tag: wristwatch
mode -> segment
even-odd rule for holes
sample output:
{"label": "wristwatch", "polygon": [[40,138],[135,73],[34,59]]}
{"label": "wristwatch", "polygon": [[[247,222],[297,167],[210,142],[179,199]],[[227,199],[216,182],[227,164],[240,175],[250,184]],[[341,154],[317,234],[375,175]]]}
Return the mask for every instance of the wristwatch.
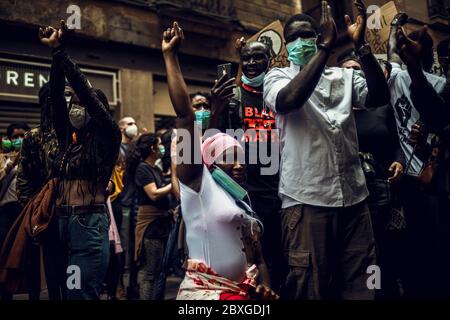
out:
{"label": "wristwatch", "polygon": [[355,50],[356,55],[360,58],[364,57],[370,54],[371,52],[371,48],[369,44],[367,43],[365,44],[359,48],[360,49]]}

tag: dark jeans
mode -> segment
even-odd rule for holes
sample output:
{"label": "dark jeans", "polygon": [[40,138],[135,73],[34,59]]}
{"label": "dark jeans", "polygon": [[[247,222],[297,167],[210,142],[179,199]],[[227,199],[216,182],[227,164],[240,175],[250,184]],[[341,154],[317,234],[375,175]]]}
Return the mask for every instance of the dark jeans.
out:
{"label": "dark jeans", "polygon": [[370,275],[366,273],[369,266],[376,263],[375,245],[370,215],[366,202],[362,203],[349,207],[329,208],[306,205],[298,205],[284,209],[281,214],[282,240],[285,258],[289,266],[289,271],[283,292],[286,299],[359,299],[370,300],[374,298],[375,292],[367,288],[367,281]]}
{"label": "dark jeans", "polygon": [[108,269],[107,274],[105,279],[106,283],[107,291],[109,299],[116,300],[117,288],[118,287],[121,274],[121,253],[115,253],[115,244],[110,244],[110,255]]}
{"label": "dark jeans", "polygon": [[142,282],[140,286],[140,300],[154,300],[154,295],[155,285],[160,275],[162,268],[162,259],[163,259],[166,241],[168,239],[159,239],[155,238],[153,239],[143,238],[143,260],[142,267],[141,271],[143,272]]}
{"label": "dark jeans", "polygon": [[392,214],[392,207],[388,205],[381,207],[369,206],[373,227],[377,250],[377,264],[380,268],[382,274],[381,279],[381,289],[376,291],[376,299],[386,300],[399,299],[401,296],[401,289],[398,282],[403,280],[403,274],[406,267],[404,250],[406,237],[405,230],[387,230],[387,225]]}
{"label": "dark jeans", "polygon": [[93,214],[73,215],[66,217],[58,217],[54,222],[54,237],[43,245],[44,253],[44,259],[45,269],[50,299],[55,300],[65,299],[74,300],[87,300],[98,299],[101,292],[103,282],[105,278],[108,266],[109,258],[109,240],[108,236],[109,220],[106,213],[91,213]]}
{"label": "dark jeans", "polygon": [[25,251],[26,260],[25,263],[25,268],[27,288],[29,296],[29,300],[40,300],[41,282],[41,250],[39,244],[35,243],[32,239],[27,239],[27,245]]}
{"label": "dark jeans", "polygon": [[0,246],[2,245],[10,229],[19,215],[21,211],[21,207],[18,202],[11,202],[1,206],[0,207]]}
{"label": "dark jeans", "polygon": [[407,246],[405,249],[407,267],[405,271],[404,289],[406,298],[411,299],[450,298],[450,253],[450,246],[448,237],[450,228],[448,206],[445,210],[445,198],[432,190],[426,189],[413,177],[406,176],[403,178],[401,191],[404,204],[405,212],[407,239]]}

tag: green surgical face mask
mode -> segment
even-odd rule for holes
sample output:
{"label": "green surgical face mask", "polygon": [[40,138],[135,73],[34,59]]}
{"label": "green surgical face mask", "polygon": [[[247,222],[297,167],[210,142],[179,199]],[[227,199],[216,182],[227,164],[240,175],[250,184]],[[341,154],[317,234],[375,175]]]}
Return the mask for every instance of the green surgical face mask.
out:
{"label": "green surgical face mask", "polygon": [[227,174],[221,169],[217,166],[214,165],[214,169],[211,175],[215,181],[217,183],[229,194],[236,200],[243,200],[246,196],[247,195],[247,191],[243,188]]}
{"label": "green surgical face mask", "polygon": [[266,73],[264,72],[259,75],[253,78],[249,78],[244,74],[242,74],[241,79],[241,81],[245,84],[255,88],[259,87],[263,84]]}
{"label": "green surgical face mask", "polygon": [[288,60],[292,62],[292,63],[296,65],[303,66],[307,64],[317,52],[316,38],[312,38],[308,39],[296,38],[298,39],[287,44],[286,46],[288,53]]}
{"label": "green surgical face mask", "polygon": [[198,110],[200,111],[195,111],[196,120],[199,125],[200,125],[201,129],[206,129],[208,126],[211,116],[211,112],[208,110]]}
{"label": "green surgical face mask", "polygon": [[3,139],[2,142],[2,149],[5,151],[9,151],[13,148],[13,144],[12,143],[9,139]]}
{"label": "green surgical face mask", "polygon": [[12,141],[12,144],[14,148],[16,151],[20,151],[21,147],[22,147],[23,139],[24,138],[19,138]]}

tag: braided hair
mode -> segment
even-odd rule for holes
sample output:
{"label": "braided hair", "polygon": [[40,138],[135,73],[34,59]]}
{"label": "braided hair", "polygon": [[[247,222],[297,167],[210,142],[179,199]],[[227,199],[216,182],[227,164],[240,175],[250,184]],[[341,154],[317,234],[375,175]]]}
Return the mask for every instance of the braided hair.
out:
{"label": "braided hair", "polygon": [[52,112],[50,102],[50,86],[49,82],[46,82],[42,87],[39,92],[38,97],[39,95],[39,104],[41,108],[40,119],[40,128],[42,136],[45,133],[50,132],[53,125],[52,124]]}
{"label": "braided hair", "polygon": [[[60,156],[61,162],[61,166],[59,170],[67,165],[70,167],[79,167],[78,172],[69,175],[64,177],[73,178],[81,172],[89,171],[91,178],[88,188],[88,192],[93,196],[92,201],[94,201],[97,195],[97,187],[98,183],[109,178],[110,177],[101,176],[101,164],[97,155],[98,148],[100,147],[97,140],[89,138],[91,134],[97,130],[96,121],[90,121],[86,126],[76,131],[76,136],[83,148],[73,145],[69,145]],[[100,89],[94,89],[95,94],[107,111],[110,112],[110,109],[107,97]],[[77,191],[84,201],[85,195],[79,183]],[[58,196],[65,194],[64,185],[62,183],[58,191]],[[67,128],[69,134],[69,128]]]}

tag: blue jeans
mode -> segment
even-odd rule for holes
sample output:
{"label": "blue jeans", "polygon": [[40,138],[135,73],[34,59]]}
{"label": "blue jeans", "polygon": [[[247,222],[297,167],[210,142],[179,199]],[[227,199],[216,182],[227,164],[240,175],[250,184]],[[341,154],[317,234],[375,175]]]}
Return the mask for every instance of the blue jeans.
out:
{"label": "blue jeans", "polygon": [[72,215],[65,217],[58,217],[56,223],[58,237],[56,241],[49,241],[44,246],[44,259],[50,299],[87,300],[99,299],[103,282],[107,272],[109,260],[109,239],[108,235],[109,219],[107,213],[92,213],[81,215]]}

